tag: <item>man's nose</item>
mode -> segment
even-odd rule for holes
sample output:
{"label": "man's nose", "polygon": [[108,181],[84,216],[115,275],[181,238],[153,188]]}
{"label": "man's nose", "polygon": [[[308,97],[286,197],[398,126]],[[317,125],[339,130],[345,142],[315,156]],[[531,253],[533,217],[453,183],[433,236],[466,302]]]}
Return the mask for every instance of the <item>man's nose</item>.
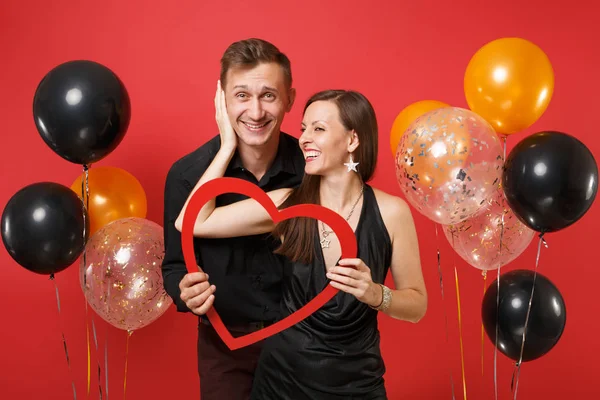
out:
{"label": "man's nose", "polygon": [[256,121],[260,121],[264,116],[264,110],[262,106],[262,104],[259,99],[253,99],[251,103],[247,113],[250,118]]}

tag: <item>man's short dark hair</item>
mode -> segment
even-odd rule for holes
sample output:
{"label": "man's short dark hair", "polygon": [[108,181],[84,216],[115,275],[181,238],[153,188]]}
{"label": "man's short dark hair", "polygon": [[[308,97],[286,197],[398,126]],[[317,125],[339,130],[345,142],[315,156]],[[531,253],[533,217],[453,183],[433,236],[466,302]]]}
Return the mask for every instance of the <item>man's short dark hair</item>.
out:
{"label": "man's short dark hair", "polygon": [[285,84],[288,89],[292,87],[292,79],[291,66],[288,57],[284,54],[274,45],[264,40],[255,38],[251,38],[232,43],[226,50],[221,59],[221,67],[220,78],[222,87],[226,86],[226,76],[228,71],[232,68],[240,67],[243,68],[252,68],[262,63],[277,63],[283,70],[284,74]]}

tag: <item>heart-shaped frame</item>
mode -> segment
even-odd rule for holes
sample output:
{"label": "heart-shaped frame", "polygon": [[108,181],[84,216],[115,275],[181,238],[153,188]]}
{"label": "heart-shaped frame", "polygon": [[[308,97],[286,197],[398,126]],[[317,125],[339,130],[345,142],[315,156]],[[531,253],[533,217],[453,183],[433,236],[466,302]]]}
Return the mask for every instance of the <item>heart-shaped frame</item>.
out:
{"label": "heart-shaped frame", "polygon": [[[221,194],[230,193],[236,193],[245,195],[259,202],[267,211],[275,223],[288,219],[298,217],[309,217],[325,222],[335,233],[339,239],[342,251],[341,258],[355,258],[357,254],[357,246],[355,234],[345,219],[333,211],[321,206],[312,204],[303,204],[292,206],[282,210],[278,209],[266,193],[258,186],[242,179],[225,177],[212,180],[202,185],[193,195],[184,214],[181,240],[185,264],[189,272],[197,271],[197,267],[193,243],[193,229],[197,216],[204,205],[210,200]],[[250,345],[282,331],[305,319],[320,308],[340,291],[328,284],[325,289],[301,308],[285,318],[269,326],[252,333],[234,338],[225,326],[214,307],[208,311],[207,317],[220,337],[230,350],[234,350]]]}

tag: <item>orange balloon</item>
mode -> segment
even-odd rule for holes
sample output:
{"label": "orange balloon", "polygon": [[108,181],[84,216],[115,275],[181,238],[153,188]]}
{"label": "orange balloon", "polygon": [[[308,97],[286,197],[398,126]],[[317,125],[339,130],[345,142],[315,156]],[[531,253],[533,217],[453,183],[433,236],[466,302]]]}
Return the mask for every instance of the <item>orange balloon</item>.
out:
{"label": "orange balloon", "polygon": [[503,38],[490,42],[479,49],[469,62],[464,76],[464,90],[467,102],[471,110],[481,116],[491,124],[499,134],[512,134],[526,129],[539,119],[547,108],[553,94],[554,86],[554,74],[552,66],[548,57],[538,46],[524,39],[518,38]]}
{"label": "orange balloon", "polygon": [[[132,217],[145,218],[147,211],[147,200],[145,192],[139,181],[130,173],[117,167],[103,166],[89,169],[89,204],[88,213],[90,221],[90,236],[104,226],[118,219]],[[81,174],[71,185],[72,190],[85,200],[86,196],[82,197],[82,181],[85,175]]]}
{"label": "orange balloon", "polygon": [[395,157],[398,145],[403,134],[410,125],[420,116],[430,111],[440,108],[449,107],[449,105],[440,101],[430,100],[423,100],[411,104],[403,109],[397,116],[394,121],[393,125],[391,129],[390,140],[392,155]]}

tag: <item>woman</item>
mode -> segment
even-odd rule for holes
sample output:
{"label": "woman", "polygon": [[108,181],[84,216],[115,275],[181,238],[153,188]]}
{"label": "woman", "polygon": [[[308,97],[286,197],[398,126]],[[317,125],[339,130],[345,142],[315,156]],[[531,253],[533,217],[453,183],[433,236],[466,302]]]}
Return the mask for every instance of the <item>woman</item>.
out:
{"label": "woman", "polygon": [[[277,252],[287,258],[282,305],[282,317],[289,315],[307,303],[329,284],[341,291],[323,307],[306,319],[286,330],[266,339],[256,373],[252,394],[252,399],[386,399],[383,375],[386,370],[380,353],[377,313],[381,311],[394,318],[412,322],[418,322],[426,312],[427,297],[420,264],[417,237],[409,207],[404,201],[368,185],[376,165],[378,130],[374,111],[368,100],[359,92],[331,90],[315,94],[306,104],[299,143],[306,158],[305,177],[298,189],[284,189],[268,192],[269,196],[279,208],[306,203],[320,204],[342,215],[355,232],[358,246],[358,259],[340,259],[341,249],[335,233],[320,221],[303,218],[283,221],[276,226],[259,203],[251,199],[216,208],[214,199],[204,205],[193,228],[196,237],[233,237],[271,232],[282,241]],[[208,181],[222,176],[236,149],[237,137],[227,117],[224,93],[218,87],[215,102],[222,144],[217,155],[192,192]],[[389,268],[392,274],[396,289],[392,290],[382,285]],[[187,201],[176,222],[179,231],[187,205]]]}

